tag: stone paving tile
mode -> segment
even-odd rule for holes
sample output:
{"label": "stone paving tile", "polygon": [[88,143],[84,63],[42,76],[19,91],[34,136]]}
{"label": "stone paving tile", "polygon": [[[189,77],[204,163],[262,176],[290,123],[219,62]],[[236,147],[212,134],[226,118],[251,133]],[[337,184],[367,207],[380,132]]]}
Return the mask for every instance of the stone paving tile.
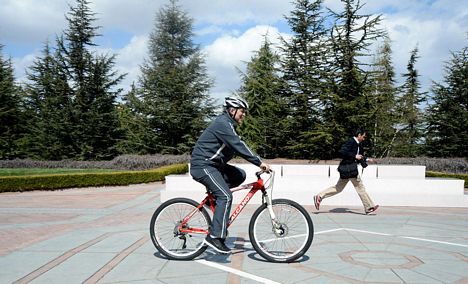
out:
{"label": "stone paving tile", "polygon": [[208,250],[194,261],[169,261],[158,253],[149,238],[149,222],[152,214],[159,204],[160,191],[165,185],[160,183],[129,186],[0,194],[0,283],[239,283],[468,283],[468,209],[460,208],[384,207],[374,215],[365,216],[360,208],[335,208],[325,205],[319,213],[311,206],[305,206],[313,219],[316,234],[310,250],[299,261],[289,264],[269,263],[259,256],[253,249],[248,239],[248,226],[251,215],[257,206],[247,206],[229,230],[228,245],[233,248],[233,254],[226,256],[216,254]]}

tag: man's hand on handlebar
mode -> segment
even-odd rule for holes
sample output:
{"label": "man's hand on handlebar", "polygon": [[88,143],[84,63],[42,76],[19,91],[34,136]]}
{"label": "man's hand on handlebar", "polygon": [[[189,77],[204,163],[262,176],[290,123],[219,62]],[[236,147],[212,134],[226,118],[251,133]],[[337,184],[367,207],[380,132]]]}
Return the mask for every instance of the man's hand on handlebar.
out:
{"label": "man's hand on handlebar", "polygon": [[263,171],[267,172],[270,172],[271,170],[271,168],[269,164],[262,162],[263,163],[259,166]]}

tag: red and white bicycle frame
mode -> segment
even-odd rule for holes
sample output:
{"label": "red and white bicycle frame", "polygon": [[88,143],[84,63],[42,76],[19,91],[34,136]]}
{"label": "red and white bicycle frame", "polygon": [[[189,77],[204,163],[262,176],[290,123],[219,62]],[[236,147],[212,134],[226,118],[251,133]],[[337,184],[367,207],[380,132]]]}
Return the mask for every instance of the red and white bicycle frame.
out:
{"label": "red and white bicycle frame", "polygon": [[[274,175],[274,171],[270,171],[270,176],[266,182],[268,184],[266,188],[264,181],[260,176],[263,172],[256,173],[257,181],[250,183],[238,186],[230,189],[232,193],[239,191],[246,190],[250,190],[243,199],[237,206],[230,216],[229,221],[227,227],[231,225],[237,217],[242,211],[252,198],[259,190],[262,191],[263,197],[267,205],[273,225],[275,224],[274,220],[276,219],[275,215],[272,209],[272,200],[271,196],[267,194],[266,189],[273,187]],[[207,192],[207,195],[199,205],[199,206],[187,215],[179,225],[178,229],[181,233],[208,234],[208,230],[201,229],[188,227],[186,226],[187,222],[191,219],[193,215],[208,203],[212,212],[214,212],[215,206],[215,197],[211,193]]]}

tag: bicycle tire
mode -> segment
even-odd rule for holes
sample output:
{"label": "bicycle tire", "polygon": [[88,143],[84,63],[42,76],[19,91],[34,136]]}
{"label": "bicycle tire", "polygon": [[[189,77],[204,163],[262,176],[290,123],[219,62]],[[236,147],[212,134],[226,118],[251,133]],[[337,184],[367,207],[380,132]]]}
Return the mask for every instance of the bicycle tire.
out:
{"label": "bicycle tire", "polygon": [[[182,233],[177,230],[178,226],[183,219],[199,205],[196,201],[186,198],[174,198],[162,203],[156,210],[151,218],[150,227],[150,234],[152,242],[158,251],[169,259],[174,260],[191,260],[203,253],[207,247],[203,242],[206,236],[205,234],[196,234]],[[211,225],[211,220],[205,208],[201,207],[198,212],[193,215],[187,224],[192,227],[200,229],[208,230]]]}
{"label": "bicycle tire", "polygon": [[257,253],[267,260],[273,262],[293,262],[305,254],[312,243],[314,232],[313,222],[308,213],[302,206],[292,200],[284,199],[276,199],[272,201],[273,210],[278,221],[281,225],[280,233],[274,230],[268,208],[266,202],[256,210],[252,216],[249,226],[249,233],[250,241]]}

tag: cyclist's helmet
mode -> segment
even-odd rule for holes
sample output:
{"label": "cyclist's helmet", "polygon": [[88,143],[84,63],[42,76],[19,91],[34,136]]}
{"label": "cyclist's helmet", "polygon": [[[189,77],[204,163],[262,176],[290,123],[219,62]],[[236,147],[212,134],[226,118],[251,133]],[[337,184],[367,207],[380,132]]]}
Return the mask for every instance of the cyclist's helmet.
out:
{"label": "cyclist's helmet", "polygon": [[227,108],[231,107],[236,108],[241,108],[248,109],[249,106],[247,102],[243,99],[239,97],[226,97],[224,103],[224,107]]}

